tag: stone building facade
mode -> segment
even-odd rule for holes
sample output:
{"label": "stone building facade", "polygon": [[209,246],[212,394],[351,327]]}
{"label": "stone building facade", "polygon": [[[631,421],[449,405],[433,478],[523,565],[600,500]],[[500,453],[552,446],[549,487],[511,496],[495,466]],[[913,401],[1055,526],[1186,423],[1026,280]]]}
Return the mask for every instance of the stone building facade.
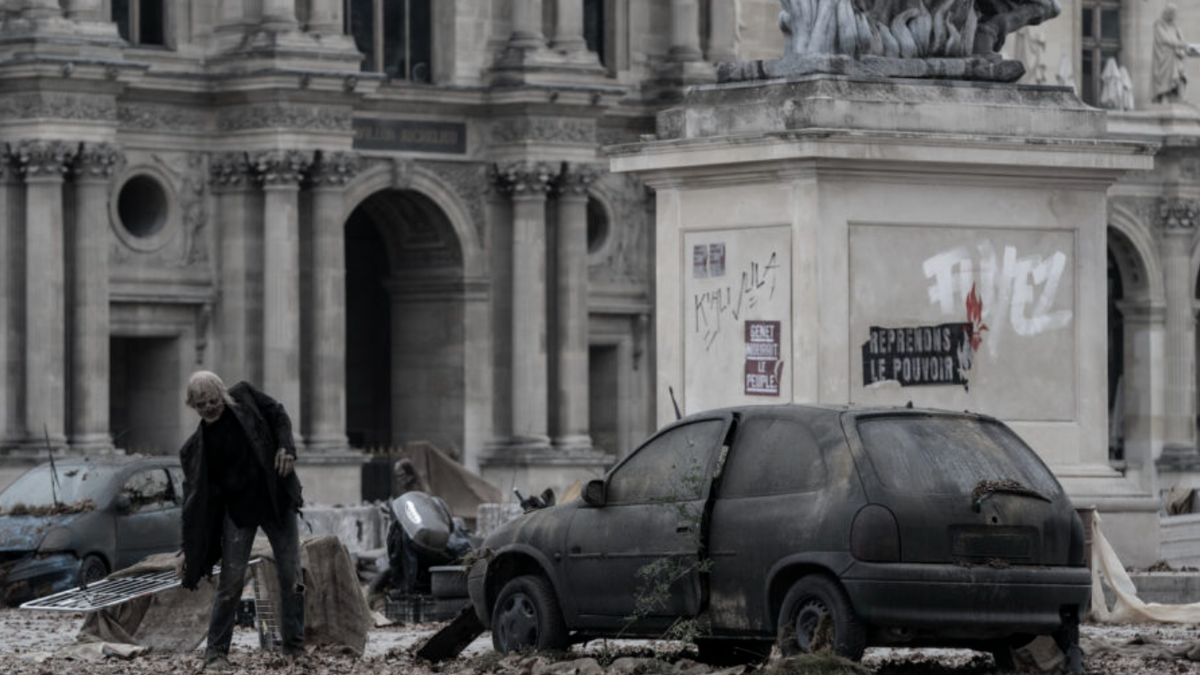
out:
{"label": "stone building facade", "polygon": [[[0,5],[0,259],[8,261],[0,275],[0,484],[53,448],[59,452],[174,451],[197,422],[181,401],[187,374],[200,367],[256,383],[283,401],[297,423],[308,496],[328,502],[356,500],[362,449],[429,439],[504,488],[531,490],[597,474],[674,414],[655,404],[653,194],[635,178],[609,173],[602,148],[654,133],[654,118],[690,84],[713,81],[715,62],[777,57],[782,46],[776,0],[4,0]],[[1113,134],[1160,143],[1158,169],[1123,181],[1110,196],[1110,277],[1113,287],[1113,459],[1152,489],[1188,479],[1196,465],[1196,215],[1200,207],[1200,119],[1190,105],[1154,106],[1149,91],[1151,39],[1161,0],[1063,0],[1064,17],[1023,33],[1009,47],[1030,65],[1026,83],[1076,85],[1088,100],[1099,102],[1103,61],[1113,55],[1132,75],[1135,109],[1110,114]],[[1200,42],[1200,6],[1180,2],[1181,30]]]}

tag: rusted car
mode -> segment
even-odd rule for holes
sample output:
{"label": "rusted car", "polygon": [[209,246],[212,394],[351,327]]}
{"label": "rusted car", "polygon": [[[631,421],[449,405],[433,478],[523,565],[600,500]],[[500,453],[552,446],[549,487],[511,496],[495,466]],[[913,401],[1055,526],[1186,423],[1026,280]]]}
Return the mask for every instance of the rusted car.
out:
{"label": "rusted car", "polygon": [[738,407],[693,415],[664,428],[601,478],[585,485],[582,500],[528,513],[489,535],[467,579],[475,613],[491,630],[496,650],[559,649],[573,642],[608,636],[656,637],[688,620],[702,659],[711,662],[760,660],[777,641],[785,653],[804,652],[823,642],[845,656],[857,659],[871,645],[966,646],[990,651],[1007,662],[1011,648],[1044,633],[1054,635],[1065,649],[1077,644],[1078,618],[1090,600],[1083,525],[1062,487],[1036,454],[1002,422],[983,415],[916,409],[866,409],[787,405]]}
{"label": "rusted car", "polygon": [[9,605],[63,590],[81,582],[91,582],[152,554],[177,550],[180,542],[182,486],[183,473],[177,458],[133,456],[57,460],[53,472],[49,463],[40,464],[20,476],[0,494],[0,598]]}

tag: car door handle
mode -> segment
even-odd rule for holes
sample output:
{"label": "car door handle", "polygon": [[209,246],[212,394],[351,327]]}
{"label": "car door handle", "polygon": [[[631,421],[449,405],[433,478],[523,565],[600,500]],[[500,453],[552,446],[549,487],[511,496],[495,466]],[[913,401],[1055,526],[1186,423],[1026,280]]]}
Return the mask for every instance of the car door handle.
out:
{"label": "car door handle", "polygon": [[582,552],[581,547],[579,546],[571,546],[569,549],[569,553],[572,554],[578,554]]}
{"label": "car door handle", "polygon": [[677,534],[687,534],[693,532],[693,526],[689,524],[681,524],[676,526],[675,530]]}

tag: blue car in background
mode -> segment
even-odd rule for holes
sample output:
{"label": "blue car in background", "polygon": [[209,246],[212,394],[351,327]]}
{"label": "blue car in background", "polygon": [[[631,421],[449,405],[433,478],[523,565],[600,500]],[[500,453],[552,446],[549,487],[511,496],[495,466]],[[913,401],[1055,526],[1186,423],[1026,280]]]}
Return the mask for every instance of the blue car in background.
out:
{"label": "blue car in background", "polygon": [[178,458],[139,456],[108,456],[99,458],[75,458],[56,461],[54,471],[48,462],[28,470],[0,493],[0,599],[9,606],[95,580],[153,554],[177,550],[180,544],[183,475]]}

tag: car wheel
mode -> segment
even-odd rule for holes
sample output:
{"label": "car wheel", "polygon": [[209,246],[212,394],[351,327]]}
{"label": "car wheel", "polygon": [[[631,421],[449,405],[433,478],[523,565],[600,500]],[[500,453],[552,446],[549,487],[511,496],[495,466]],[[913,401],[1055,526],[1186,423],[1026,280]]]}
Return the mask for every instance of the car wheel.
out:
{"label": "car wheel", "polygon": [[492,637],[495,650],[501,653],[509,653],[528,649],[543,650],[565,650],[569,643],[568,633],[552,587],[546,579],[540,576],[524,575],[508,581],[503,587],[498,597],[493,611],[492,626]]}
{"label": "car wheel", "polygon": [[784,598],[778,622],[778,642],[783,656],[790,656],[830,647],[838,655],[854,660],[861,659],[866,647],[866,629],[855,613],[844,589],[835,581],[825,576],[810,575],[796,582]]}
{"label": "car wheel", "polygon": [[770,641],[744,639],[730,639],[698,638],[694,641],[698,651],[697,661],[704,664],[716,666],[730,666],[745,665],[764,662],[769,658],[772,646]]}
{"label": "car wheel", "polygon": [[96,555],[92,554],[84,557],[81,563],[79,574],[79,582],[82,584],[90,584],[102,580],[107,576],[108,572],[107,566],[103,559]]}

